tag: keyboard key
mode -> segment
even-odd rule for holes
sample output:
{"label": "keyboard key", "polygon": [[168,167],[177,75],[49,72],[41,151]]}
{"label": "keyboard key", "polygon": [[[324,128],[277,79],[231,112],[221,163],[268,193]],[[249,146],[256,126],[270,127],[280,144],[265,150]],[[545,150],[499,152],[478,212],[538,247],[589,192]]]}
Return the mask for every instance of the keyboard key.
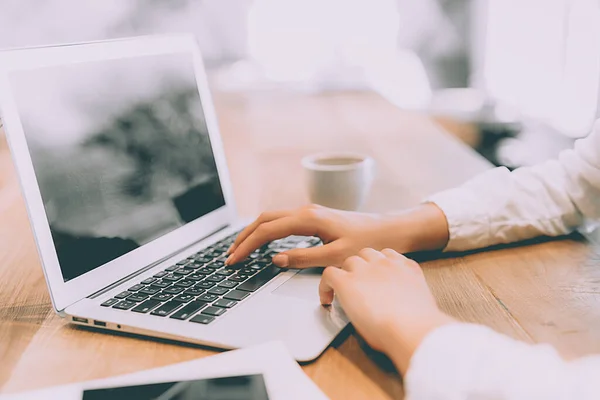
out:
{"label": "keyboard key", "polygon": [[123,299],[127,297],[132,294],[132,292],[126,291],[125,291],[113,296],[118,299]]}
{"label": "keyboard key", "polygon": [[233,275],[228,278],[229,281],[238,282],[243,282],[249,278],[248,276],[242,276],[235,274],[237,275]]}
{"label": "keyboard key", "polygon": [[174,284],[174,286],[185,288],[188,288],[192,286],[196,283],[192,280],[183,280]]}
{"label": "keyboard key", "polygon": [[198,297],[197,300],[208,302],[212,302],[218,299],[219,297],[219,296],[212,294],[210,294],[206,293]]}
{"label": "keyboard key", "polygon": [[250,276],[253,275],[258,272],[258,271],[251,268],[244,268],[237,273],[240,275],[246,275]]}
{"label": "keyboard key", "polygon": [[196,269],[200,268],[205,264],[201,263],[191,262],[193,263],[186,264],[186,266],[185,267],[189,269]]}
{"label": "keyboard key", "polygon": [[152,277],[148,278],[142,281],[141,284],[148,285],[156,281],[158,279],[156,278],[155,278]]}
{"label": "keyboard key", "polygon": [[310,237],[305,239],[305,241],[311,245],[311,246],[315,246],[321,243],[321,239],[317,237]]}
{"label": "keyboard key", "polygon": [[232,300],[226,299],[219,299],[219,300],[213,303],[213,306],[225,308],[230,308],[236,305],[238,303],[237,302]]}
{"label": "keyboard key", "polygon": [[184,288],[178,287],[173,286],[163,290],[163,293],[176,295],[184,291]]}
{"label": "keyboard key", "polygon": [[138,293],[148,294],[149,295],[153,295],[159,292],[160,290],[159,288],[153,287],[145,287],[145,288],[139,291]]}
{"label": "keyboard key", "polygon": [[237,290],[232,290],[227,294],[223,296],[223,298],[238,301],[240,301],[244,299],[250,295],[250,294],[251,293]]}
{"label": "keyboard key", "polygon": [[112,307],[116,309],[127,310],[131,308],[137,304],[137,303],[132,301],[126,300],[122,300],[122,301]]}
{"label": "keyboard key", "polygon": [[164,277],[163,278],[164,281],[175,282],[179,280],[183,279],[184,276],[180,275],[170,274]]}
{"label": "keyboard key", "polygon": [[198,283],[193,287],[198,288],[205,289],[209,289],[216,285],[214,284],[216,283],[205,281],[203,281]]}
{"label": "keyboard key", "polygon": [[190,263],[190,260],[186,259],[181,261],[180,261],[175,264],[179,266],[184,266]]}
{"label": "keyboard key", "polygon": [[195,296],[183,294],[181,294],[172,299],[174,300],[173,301],[183,302],[182,303],[188,302],[194,299],[195,297]]}
{"label": "keyboard key", "polygon": [[174,271],[173,270],[173,274],[180,275],[188,275],[194,272],[194,270],[193,269],[185,268],[180,268]]}
{"label": "keyboard key", "polygon": [[206,267],[204,267],[195,271],[196,274],[205,275],[209,275],[216,271],[214,268]]}
{"label": "keyboard key", "polygon": [[140,302],[143,301],[149,297],[147,294],[135,293],[127,297],[127,301],[128,300],[136,302]]}
{"label": "keyboard key", "polygon": [[220,282],[225,279],[225,276],[219,275],[211,275],[206,278],[205,281],[212,282]]}
{"label": "keyboard key", "polygon": [[101,306],[108,307],[109,307],[117,303],[119,300],[115,298],[111,298],[102,303]]}
{"label": "keyboard key", "polygon": [[173,296],[172,294],[159,293],[151,298],[162,302],[170,300]]}
{"label": "keyboard key", "polygon": [[229,290],[225,288],[221,287],[215,287],[211,289],[206,293],[217,295],[221,295],[226,294]]}
{"label": "keyboard key", "polygon": [[239,262],[241,263],[232,264],[234,265],[229,265],[228,267],[235,270],[240,270],[246,267],[246,263],[244,262]]}
{"label": "keyboard key", "polygon": [[227,288],[229,289],[233,288],[239,284],[235,282],[227,280],[227,281],[220,282],[218,286],[221,287]]}
{"label": "keyboard key", "polygon": [[254,292],[272,279],[280,273],[280,269],[274,266],[270,266],[245,282],[239,285],[237,288],[239,290]]}
{"label": "keyboard key", "polygon": [[144,313],[146,313],[158,306],[161,302],[157,300],[151,299],[149,299],[140,304],[136,307],[132,309],[133,312]]}
{"label": "keyboard key", "polygon": [[214,321],[215,318],[213,317],[201,314],[198,314],[189,321],[192,322],[203,324],[208,324],[213,321]]}
{"label": "keyboard key", "polygon": [[205,308],[202,312],[202,314],[214,316],[219,316],[225,313],[227,309],[223,308],[222,308],[210,306],[210,307]]}
{"label": "keyboard key", "polygon": [[128,289],[128,291],[133,292],[135,292],[139,290],[144,288],[145,286],[141,284],[136,284]]}
{"label": "keyboard key", "polygon": [[222,261],[224,263],[225,261],[228,257],[228,255],[224,253],[223,253],[213,261]]}
{"label": "keyboard key", "polygon": [[151,315],[162,316],[166,316],[170,314],[174,311],[179,308],[183,305],[183,303],[174,301],[169,301],[151,312]]}
{"label": "keyboard key", "polygon": [[185,277],[188,280],[198,281],[203,280],[206,276],[201,274],[193,273],[195,274],[191,274]]}
{"label": "keyboard key", "polygon": [[166,268],[165,267],[165,271],[169,271],[169,272],[173,271],[180,268],[179,267],[178,265],[173,265],[171,266],[170,266]]}
{"label": "keyboard key", "polygon": [[155,282],[150,286],[162,289],[169,287],[172,283],[168,281],[161,280],[156,282]]}
{"label": "keyboard key", "polygon": [[210,269],[211,268],[221,268],[225,266],[225,264],[223,260],[216,260],[209,264]]}
{"label": "keyboard key", "polygon": [[200,295],[205,292],[205,290],[200,288],[194,287],[183,292],[183,294],[188,294],[193,296],[197,296]]}
{"label": "keyboard key", "polygon": [[172,315],[170,318],[181,320],[184,320],[190,317],[195,313],[205,307],[208,303],[200,301],[193,301],[188,304]]}
{"label": "keyboard key", "polygon": [[230,268],[224,268],[215,272],[217,273],[215,274],[226,276],[232,275],[232,274],[236,271]]}
{"label": "keyboard key", "polygon": [[204,256],[200,256],[194,259],[197,260],[195,261],[205,264],[212,261],[213,259],[212,257]]}
{"label": "keyboard key", "polygon": [[157,273],[153,276],[156,278],[161,278],[169,274],[165,271],[161,271]]}

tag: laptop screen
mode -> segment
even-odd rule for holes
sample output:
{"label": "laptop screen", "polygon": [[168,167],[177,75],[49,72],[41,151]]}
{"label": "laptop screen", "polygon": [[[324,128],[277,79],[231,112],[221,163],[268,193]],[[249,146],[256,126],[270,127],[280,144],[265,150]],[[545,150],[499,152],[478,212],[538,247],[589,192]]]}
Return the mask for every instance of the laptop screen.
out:
{"label": "laptop screen", "polygon": [[192,55],[176,53],[72,64],[12,72],[9,77],[29,149],[63,276],[65,282],[86,273],[225,205],[224,198],[196,83]]}

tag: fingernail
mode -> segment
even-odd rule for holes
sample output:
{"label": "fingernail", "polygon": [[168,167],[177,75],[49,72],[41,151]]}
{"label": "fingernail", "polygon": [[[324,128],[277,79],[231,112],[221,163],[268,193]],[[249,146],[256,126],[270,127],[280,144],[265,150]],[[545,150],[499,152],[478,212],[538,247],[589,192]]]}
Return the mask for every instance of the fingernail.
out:
{"label": "fingernail", "polygon": [[231,263],[231,259],[232,260],[234,255],[232,253],[225,261],[225,265],[229,265]]}
{"label": "fingernail", "polygon": [[233,250],[234,246],[235,245],[231,245],[228,249],[226,253],[229,254],[231,254]]}
{"label": "fingernail", "polygon": [[289,264],[289,258],[287,255],[283,254],[279,254],[275,256],[274,256],[272,260],[274,264],[275,264],[280,267],[287,267]]}

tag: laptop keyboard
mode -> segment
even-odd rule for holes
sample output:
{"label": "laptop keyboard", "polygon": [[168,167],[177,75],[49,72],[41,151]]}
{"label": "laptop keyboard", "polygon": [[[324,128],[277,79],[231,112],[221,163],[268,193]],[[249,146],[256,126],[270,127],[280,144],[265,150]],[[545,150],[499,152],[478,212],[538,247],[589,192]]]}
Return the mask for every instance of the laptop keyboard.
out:
{"label": "laptop keyboard", "polygon": [[279,274],[280,269],[271,263],[271,257],[279,252],[300,246],[312,247],[321,243],[318,238],[293,236],[273,242],[257,250],[244,262],[230,266],[225,266],[226,252],[238,234],[236,233],[157,273],[153,277],[147,278],[102,303],[102,306],[130,312],[142,313],[158,317],[167,317],[202,324],[209,324],[248,297]]}

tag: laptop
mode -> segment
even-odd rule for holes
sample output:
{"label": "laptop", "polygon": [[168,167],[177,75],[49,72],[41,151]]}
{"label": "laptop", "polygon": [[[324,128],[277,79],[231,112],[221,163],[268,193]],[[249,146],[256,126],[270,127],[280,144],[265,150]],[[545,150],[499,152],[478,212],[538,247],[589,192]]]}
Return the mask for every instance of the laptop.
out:
{"label": "laptop", "polygon": [[230,267],[224,265],[226,251],[244,224],[237,216],[223,148],[198,46],[192,35],[163,35],[79,44],[0,51],[0,107],[53,306],[60,315],[73,324],[192,343],[223,349],[239,348],[273,340],[283,341],[297,361],[311,361],[318,357],[349,322],[339,306],[321,307],[318,297],[319,272],[312,270],[281,270],[270,263],[273,255],[286,249],[321,245],[318,238],[293,236],[273,242],[254,252],[245,262]]}

